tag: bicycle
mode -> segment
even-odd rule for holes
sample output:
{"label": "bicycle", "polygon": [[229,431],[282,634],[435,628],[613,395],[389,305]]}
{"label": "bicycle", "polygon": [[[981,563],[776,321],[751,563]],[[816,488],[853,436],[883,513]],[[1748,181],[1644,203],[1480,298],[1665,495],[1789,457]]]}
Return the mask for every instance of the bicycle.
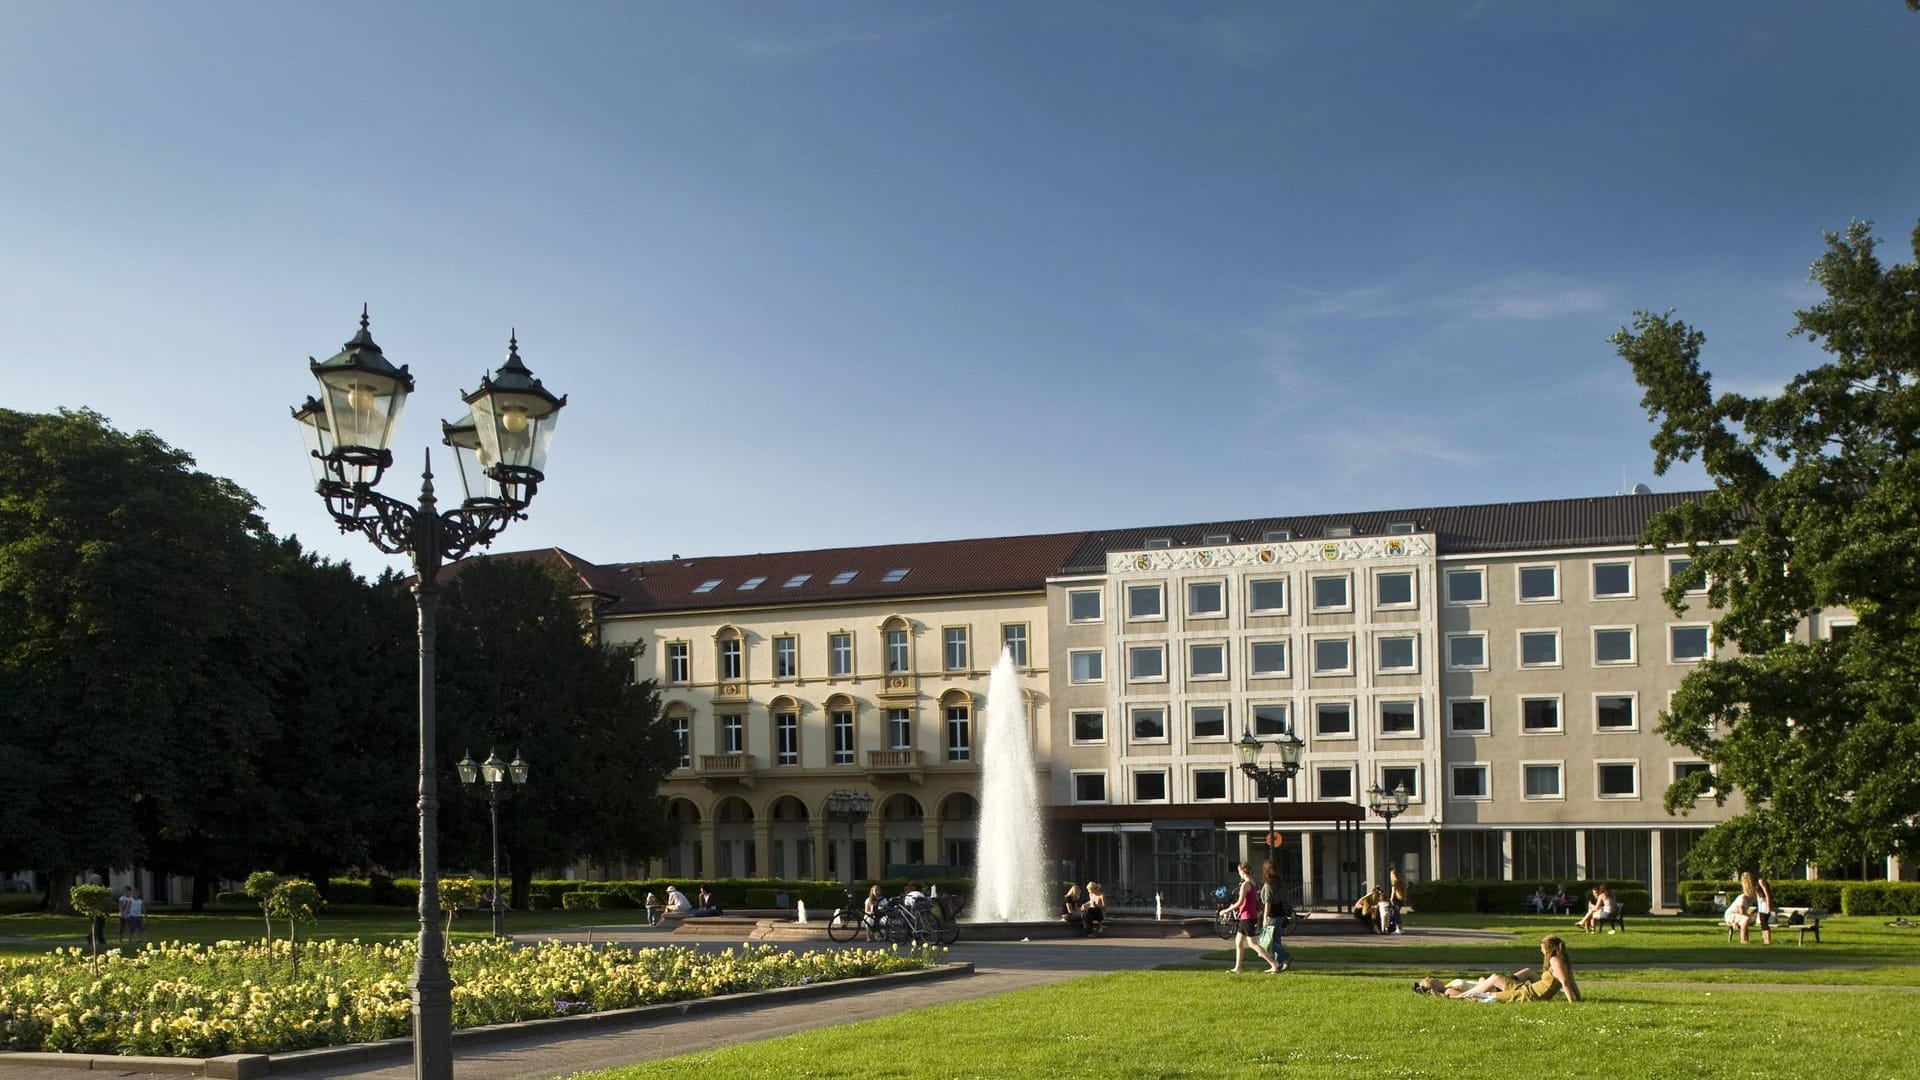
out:
{"label": "bicycle", "polygon": [[959,934],[958,924],[946,917],[938,905],[928,900],[911,905],[898,898],[891,898],[879,917],[878,933],[885,939],[898,944],[930,944],[951,945],[957,941]]}
{"label": "bicycle", "polygon": [[846,892],[843,903],[830,919],[827,928],[828,937],[836,943],[845,943],[855,940],[861,932],[866,932],[870,939],[878,935],[879,927],[877,920],[870,918],[865,912],[862,900],[850,892]]}

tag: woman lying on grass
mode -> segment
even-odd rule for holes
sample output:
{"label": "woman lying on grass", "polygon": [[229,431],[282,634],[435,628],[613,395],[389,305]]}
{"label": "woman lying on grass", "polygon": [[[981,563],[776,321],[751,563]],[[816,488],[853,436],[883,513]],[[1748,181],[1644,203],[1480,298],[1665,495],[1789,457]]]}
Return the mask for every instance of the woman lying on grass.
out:
{"label": "woman lying on grass", "polygon": [[1494,974],[1472,984],[1460,979],[1449,983],[1434,977],[1427,977],[1413,984],[1416,993],[1485,1002],[1548,1001],[1559,991],[1571,1003],[1580,1001],[1580,995],[1564,942],[1556,934],[1542,938],[1541,945],[1545,974],[1541,975],[1530,968],[1522,968],[1510,977]]}

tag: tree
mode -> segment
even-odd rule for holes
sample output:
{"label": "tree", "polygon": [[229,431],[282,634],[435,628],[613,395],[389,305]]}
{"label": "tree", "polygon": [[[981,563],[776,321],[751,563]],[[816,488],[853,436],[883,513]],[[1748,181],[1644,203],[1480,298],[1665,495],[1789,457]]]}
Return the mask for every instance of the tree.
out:
{"label": "tree", "polygon": [[0,776],[0,864],[47,870],[51,905],[77,867],[127,865],[146,861],[154,836],[192,825],[210,792],[246,792],[246,751],[272,721],[260,659],[268,626],[261,589],[270,542],[252,499],[229,482],[194,470],[192,458],[146,431],[127,436],[86,410],[38,416],[0,409]]}
{"label": "tree", "polygon": [[88,919],[90,944],[93,957],[96,963],[102,946],[104,919],[110,915],[117,914],[117,903],[111,891],[107,886],[95,883],[74,885],[69,891],[69,903],[74,912]]}
{"label": "tree", "polygon": [[318,910],[325,904],[312,882],[297,877],[278,881],[273,887],[264,906],[269,917],[278,916],[287,919],[289,930],[288,936],[292,978],[298,979],[299,947],[297,941],[297,922],[315,922]]}
{"label": "tree", "polygon": [[[1654,516],[1643,539],[1650,547],[1686,546],[1692,562],[1668,587],[1665,598],[1676,613],[1688,610],[1686,592],[1703,586],[1718,615],[1714,639],[1739,651],[1703,663],[1685,679],[1659,723],[1662,734],[1713,764],[1717,775],[1697,774],[1673,783],[1665,796],[1668,810],[1683,812],[1709,790],[1720,803],[1736,792],[1745,796],[1747,812],[1709,831],[1696,851],[1696,864],[1719,870],[1755,868],[1778,873],[1807,862],[1841,866],[1913,848],[1920,805],[1920,723],[1913,694],[1920,677],[1920,327],[1920,227],[1912,235],[1916,262],[1883,267],[1868,223],[1857,223],[1828,240],[1811,273],[1826,299],[1799,313],[1793,334],[1817,342],[1829,360],[1794,377],[1777,396],[1715,395],[1699,357],[1706,337],[1671,314],[1642,314],[1612,338],[1644,391],[1643,402],[1658,428],[1653,440],[1656,473],[1697,458],[1715,485],[1702,499]],[[1808,614],[1837,606],[1855,613],[1856,628],[1831,640],[1795,639]]]}
{"label": "tree", "polygon": [[[634,648],[602,646],[595,638],[591,614],[570,595],[568,579],[552,562],[525,558],[479,558],[460,563],[449,572],[440,603],[438,709],[441,761],[456,762],[469,748],[482,758],[496,747],[506,759],[522,753],[531,766],[531,780],[515,790],[501,813],[501,848],[513,880],[512,906],[524,908],[533,869],[583,858],[610,859],[648,855],[664,850],[665,820],[656,791],[674,759],[672,737],[659,714],[659,697],[652,681],[635,683]],[[443,784],[441,823],[450,865],[486,866],[488,859],[487,816],[482,799],[461,800],[450,774]]]}

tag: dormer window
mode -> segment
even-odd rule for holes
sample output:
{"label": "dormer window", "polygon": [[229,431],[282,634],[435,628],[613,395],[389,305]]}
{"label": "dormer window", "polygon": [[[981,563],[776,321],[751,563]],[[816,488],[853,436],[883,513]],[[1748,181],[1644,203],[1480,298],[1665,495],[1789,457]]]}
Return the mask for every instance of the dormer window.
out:
{"label": "dormer window", "polygon": [[1209,545],[1222,545],[1231,543],[1232,539],[1230,534],[1220,533],[1206,535],[1203,539],[1203,543]]}
{"label": "dormer window", "polygon": [[1386,532],[1390,534],[1410,534],[1416,532],[1416,523],[1410,522],[1399,522],[1397,523],[1390,523],[1387,527]]}
{"label": "dormer window", "polygon": [[1147,539],[1144,546],[1148,549],[1166,549],[1171,547],[1171,538],[1167,537],[1156,537]]}
{"label": "dormer window", "polygon": [[1272,529],[1263,532],[1263,540],[1267,542],[1278,542],[1291,541],[1294,533],[1289,529]]}
{"label": "dormer window", "polygon": [[1330,538],[1339,538],[1350,537],[1354,535],[1354,530],[1352,525],[1336,525],[1327,527],[1325,535]]}

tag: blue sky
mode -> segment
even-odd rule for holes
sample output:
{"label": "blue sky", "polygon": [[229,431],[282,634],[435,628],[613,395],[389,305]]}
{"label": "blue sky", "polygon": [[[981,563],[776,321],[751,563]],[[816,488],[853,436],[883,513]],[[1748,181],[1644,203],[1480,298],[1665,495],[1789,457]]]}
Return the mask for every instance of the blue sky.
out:
{"label": "blue sky", "polygon": [[417,376],[387,490],[411,494],[419,456],[518,328],[524,358],[552,389],[571,394],[540,498],[500,547],[561,546],[608,561],[1420,505],[1605,494],[1643,480],[1664,491],[1703,483],[1697,471],[1653,478],[1639,391],[1605,339],[1637,309],[1674,309],[1708,333],[1706,361],[1722,387],[1762,392],[1815,360],[1811,346],[1784,338],[1825,231],[1870,218],[1896,260],[1920,211],[1920,145],[1912,121],[1920,20],[1898,1],[1672,3],[848,4],[52,4],[0,2],[0,300],[7,407],[91,406],[124,428],[150,428],[254,493],[274,529],[370,572],[382,562],[362,539],[338,536],[311,491],[287,408],[312,390],[304,360],[336,351],[369,301],[376,339]]}

